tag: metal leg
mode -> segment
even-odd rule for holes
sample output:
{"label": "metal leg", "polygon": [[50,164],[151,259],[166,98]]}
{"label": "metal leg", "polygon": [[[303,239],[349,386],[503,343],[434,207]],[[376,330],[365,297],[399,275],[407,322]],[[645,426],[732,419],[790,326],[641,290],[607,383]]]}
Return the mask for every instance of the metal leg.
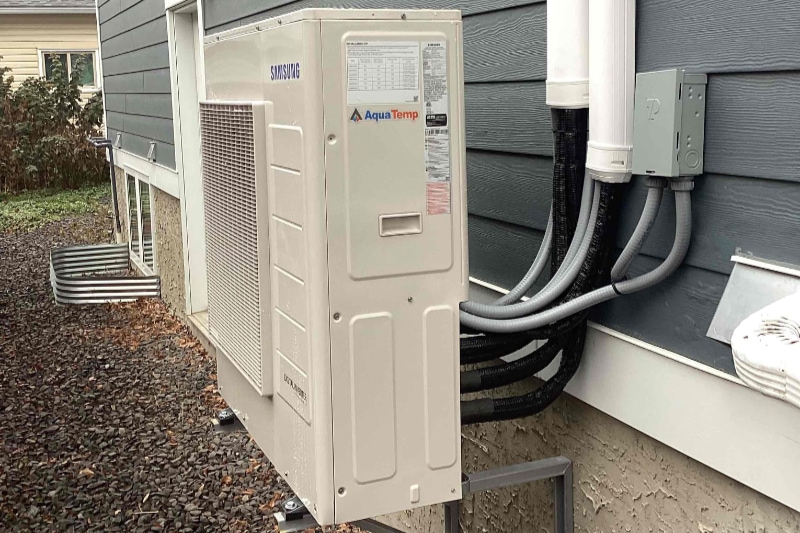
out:
{"label": "metal leg", "polygon": [[554,533],[573,533],[574,526],[573,503],[573,471],[571,463],[561,476],[555,478],[554,483]]}
{"label": "metal leg", "polygon": [[444,504],[444,525],[445,533],[459,533],[460,531],[459,517],[460,513],[460,506],[459,501],[453,501]]}
{"label": "metal leg", "polygon": [[403,532],[390,526],[381,523],[375,520],[371,519],[364,519],[366,520],[361,520],[351,523],[355,526],[365,531],[373,533],[403,533]]}
{"label": "metal leg", "polygon": [[[462,492],[464,496],[473,493],[494,489],[523,484],[546,479],[554,479],[554,499],[555,533],[573,533],[574,526],[573,505],[573,469],[571,460],[565,457],[555,457],[527,463],[517,464],[467,475],[465,480],[462,484]],[[452,502],[445,504],[445,533],[458,533],[458,502]],[[447,521],[455,503],[455,519],[451,518]],[[457,529],[451,529],[454,521]]]}

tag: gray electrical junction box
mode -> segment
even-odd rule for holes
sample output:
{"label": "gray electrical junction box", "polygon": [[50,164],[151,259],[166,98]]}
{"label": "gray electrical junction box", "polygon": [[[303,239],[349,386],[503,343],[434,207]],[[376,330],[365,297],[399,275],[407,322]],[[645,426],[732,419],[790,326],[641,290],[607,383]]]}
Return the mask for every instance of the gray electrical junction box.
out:
{"label": "gray electrical junction box", "polygon": [[693,176],[703,173],[704,128],[706,101],[707,76],[703,74],[688,74],[683,70],[663,71],[637,74],[635,94],[633,167],[633,174],[668,177]]}

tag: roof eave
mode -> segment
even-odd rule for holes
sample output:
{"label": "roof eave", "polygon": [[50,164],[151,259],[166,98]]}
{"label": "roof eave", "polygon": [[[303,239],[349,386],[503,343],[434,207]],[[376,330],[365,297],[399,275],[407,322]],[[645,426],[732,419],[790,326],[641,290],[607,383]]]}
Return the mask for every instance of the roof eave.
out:
{"label": "roof eave", "polygon": [[11,7],[9,8],[0,8],[0,14],[9,15],[40,14],[96,14],[95,8],[90,7],[60,8],[45,7],[25,8],[19,8]]}

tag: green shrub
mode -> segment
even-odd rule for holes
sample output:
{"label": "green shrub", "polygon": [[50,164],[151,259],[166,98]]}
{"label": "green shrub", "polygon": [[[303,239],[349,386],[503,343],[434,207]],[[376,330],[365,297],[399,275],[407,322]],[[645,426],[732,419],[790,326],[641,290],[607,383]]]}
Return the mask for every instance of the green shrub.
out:
{"label": "green shrub", "polygon": [[11,86],[14,76],[9,76],[10,68],[0,67],[0,192],[6,192],[45,188],[70,189],[101,182],[107,174],[104,153],[91,145],[86,138],[99,135],[102,121],[102,95],[98,93],[82,106],[79,80],[84,66],[83,59],[78,61],[70,76],[66,76],[66,70],[55,55],[53,59],[53,79],[29,78],[23,81],[15,91]]}

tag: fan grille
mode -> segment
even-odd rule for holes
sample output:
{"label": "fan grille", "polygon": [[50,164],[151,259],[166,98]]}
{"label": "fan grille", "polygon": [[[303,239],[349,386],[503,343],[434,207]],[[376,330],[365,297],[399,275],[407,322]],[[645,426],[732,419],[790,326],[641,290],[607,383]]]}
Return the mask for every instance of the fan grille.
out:
{"label": "fan grille", "polygon": [[261,312],[259,286],[256,199],[256,175],[254,145],[254,117],[252,105],[243,104],[202,103],[200,109],[204,194],[207,247],[208,311],[208,327],[226,353],[260,392],[262,385]]}

